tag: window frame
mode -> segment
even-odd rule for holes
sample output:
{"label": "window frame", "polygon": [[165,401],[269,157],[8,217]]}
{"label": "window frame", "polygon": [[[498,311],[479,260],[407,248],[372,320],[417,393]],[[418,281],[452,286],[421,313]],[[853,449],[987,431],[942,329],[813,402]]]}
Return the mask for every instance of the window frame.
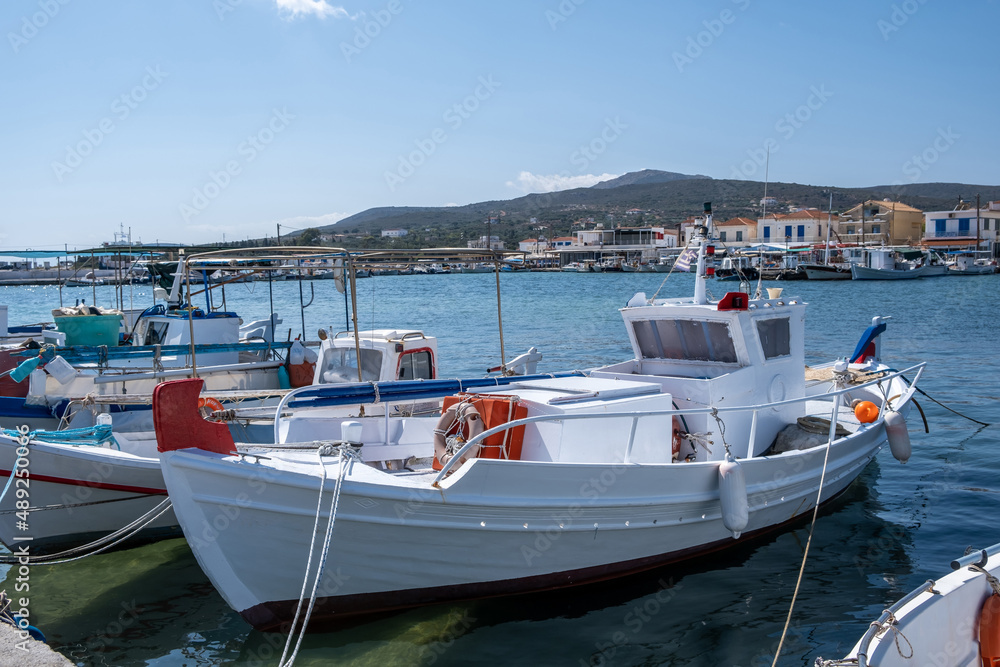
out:
{"label": "window frame", "polygon": [[[678,361],[683,362],[716,364],[730,366],[737,366],[741,363],[731,320],[712,320],[677,317],[670,318],[654,318],[629,320],[640,358],[644,360]],[[724,334],[729,344],[724,349],[720,349],[720,334]],[[702,336],[691,337],[695,328],[690,325],[700,325]],[[674,324],[673,332],[665,328],[666,323]],[[663,334],[676,334],[667,340]],[[699,354],[708,358],[698,358]]]}
{"label": "window frame", "polygon": [[433,350],[429,347],[423,347],[405,351],[401,353],[397,362],[396,375],[396,380],[403,380],[399,377],[405,361],[409,363],[412,369],[414,358],[407,359],[412,355],[423,354],[427,354],[427,365],[430,371],[430,377],[426,378],[417,378],[416,376],[406,379],[410,380],[423,379],[436,379],[436,368]]}
{"label": "window frame", "polygon": [[[790,316],[785,315],[754,318],[754,330],[759,348],[766,363],[776,359],[790,358],[792,355],[791,336],[792,337]],[[781,320],[785,323],[787,335],[785,341],[787,352],[776,354],[769,356],[761,330],[760,325],[766,323],[780,322]]]}

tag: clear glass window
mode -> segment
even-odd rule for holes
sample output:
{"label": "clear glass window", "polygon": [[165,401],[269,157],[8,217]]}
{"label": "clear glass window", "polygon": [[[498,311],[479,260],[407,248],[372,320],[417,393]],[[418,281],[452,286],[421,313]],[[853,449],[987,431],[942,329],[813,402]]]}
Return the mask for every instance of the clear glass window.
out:
{"label": "clear glass window", "polygon": [[[331,348],[325,351],[322,361],[322,371],[320,377],[324,383],[346,383],[358,381],[358,368],[355,349],[351,348]],[[379,380],[381,375],[382,351],[362,348],[361,353],[361,380],[369,382]]]}
{"label": "clear glass window", "polygon": [[420,351],[408,352],[401,355],[397,379],[402,380],[429,379],[433,379],[433,370],[431,354],[429,350],[422,350]]}
{"label": "clear glass window", "polygon": [[769,319],[756,320],[756,325],[762,348],[766,359],[790,355],[790,327],[788,318],[773,318]]}
{"label": "clear glass window", "polygon": [[633,327],[643,358],[656,358],[725,363],[736,363],[738,359],[728,323],[687,320],[641,320],[633,322]]}

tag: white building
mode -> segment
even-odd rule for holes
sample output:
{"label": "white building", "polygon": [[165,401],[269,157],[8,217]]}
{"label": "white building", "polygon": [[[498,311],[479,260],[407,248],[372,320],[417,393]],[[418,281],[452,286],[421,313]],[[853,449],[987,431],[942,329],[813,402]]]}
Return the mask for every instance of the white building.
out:
{"label": "white building", "polygon": [[405,237],[408,233],[408,231],[404,229],[387,229],[381,231],[381,237],[389,237],[394,238]]}
{"label": "white building", "polygon": [[467,242],[467,247],[471,249],[481,249],[504,250],[505,246],[504,242],[497,236],[482,236],[477,240]]}
{"label": "white building", "polygon": [[520,251],[530,253],[538,253],[543,252],[549,248],[549,241],[544,237],[540,237],[538,238],[531,238],[520,241],[518,245]]}
{"label": "white building", "polygon": [[757,241],[762,243],[783,244],[795,244],[800,245],[825,241],[825,237],[828,214],[817,209],[804,209],[792,213],[771,215],[757,220]]}
{"label": "white building", "polygon": [[720,242],[732,247],[739,247],[749,245],[756,237],[757,222],[751,219],[742,217],[738,217],[715,224],[715,229]]}
{"label": "white building", "polygon": [[983,243],[1000,241],[1000,202],[993,201],[978,210],[978,223],[976,208],[968,208],[961,210],[925,212],[925,231],[923,240],[925,244],[937,246],[948,245],[961,246],[974,245],[978,237]]}

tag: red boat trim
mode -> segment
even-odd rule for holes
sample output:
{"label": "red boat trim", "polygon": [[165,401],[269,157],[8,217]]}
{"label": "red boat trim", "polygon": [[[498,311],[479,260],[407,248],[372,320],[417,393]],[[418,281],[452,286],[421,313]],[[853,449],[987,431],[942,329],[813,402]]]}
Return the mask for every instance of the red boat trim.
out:
{"label": "red boat trim", "polygon": [[[323,597],[316,599],[308,631],[328,630],[357,617],[440,603],[479,599],[509,595],[541,592],[598,582],[639,573],[731,547],[736,543],[731,537],[716,542],[648,557],[580,569],[514,579],[383,592]],[[242,617],[257,630],[287,632],[287,628],[295,614],[298,600],[285,600],[261,603],[239,612]],[[807,520],[812,511],[810,507],[790,519],[743,535],[738,543],[743,544],[752,539],[780,530],[790,524]],[[821,503],[821,507],[832,503],[851,486],[850,484],[834,496]]]}
{"label": "red boat trim", "polygon": [[[166,489],[114,484],[84,480],[70,479],[30,473],[28,479],[43,482],[73,486],[82,486],[97,489],[127,492],[132,493],[156,495],[167,495]],[[0,478],[9,477],[12,472],[9,470],[0,470]]]}

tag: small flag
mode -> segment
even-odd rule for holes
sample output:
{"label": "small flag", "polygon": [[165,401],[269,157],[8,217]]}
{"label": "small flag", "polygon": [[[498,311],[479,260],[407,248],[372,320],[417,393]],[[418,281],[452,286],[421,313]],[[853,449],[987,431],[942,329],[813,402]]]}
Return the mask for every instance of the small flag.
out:
{"label": "small flag", "polygon": [[694,246],[689,246],[680,254],[674,264],[674,268],[681,271],[690,271],[690,267],[692,262],[697,260],[698,248]]}

